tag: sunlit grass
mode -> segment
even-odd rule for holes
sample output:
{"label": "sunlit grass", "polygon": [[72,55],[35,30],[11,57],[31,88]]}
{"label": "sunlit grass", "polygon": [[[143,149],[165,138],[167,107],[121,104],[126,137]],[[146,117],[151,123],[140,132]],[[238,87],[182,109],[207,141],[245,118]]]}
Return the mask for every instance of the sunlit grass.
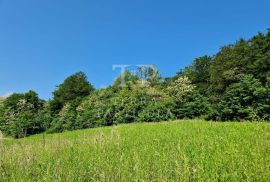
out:
{"label": "sunlit grass", "polygon": [[50,135],[40,135],[18,140],[5,140],[0,149],[0,181],[118,181],[242,181],[268,181],[270,178],[270,127],[269,123],[239,123],[235,122],[227,123],[218,123],[198,121],[179,121],[175,122],[147,123],[122,125],[110,127],[76,131]]}

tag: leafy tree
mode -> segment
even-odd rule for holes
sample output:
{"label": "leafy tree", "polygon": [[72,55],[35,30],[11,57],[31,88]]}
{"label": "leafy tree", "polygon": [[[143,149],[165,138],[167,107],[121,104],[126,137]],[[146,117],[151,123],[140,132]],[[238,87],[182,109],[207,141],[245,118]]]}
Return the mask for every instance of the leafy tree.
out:
{"label": "leafy tree", "polygon": [[249,40],[245,40],[241,39],[233,45],[224,46],[214,57],[210,69],[210,82],[209,89],[213,90],[221,95],[223,94],[227,87],[229,87],[231,84],[239,82],[243,77],[245,75],[249,74],[260,80],[264,84],[266,83],[266,79],[270,72],[270,30],[265,34],[260,33]]}
{"label": "leafy tree", "polygon": [[15,93],[9,96],[9,97],[5,99],[3,103],[5,109],[6,108],[16,111],[14,110],[18,110],[18,102],[23,99],[24,99],[24,94]]}
{"label": "leafy tree", "polygon": [[26,110],[22,112],[17,114],[13,119],[14,123],[11,125],[10,126],[10,131],[12,136],[16,138],[20,138],[35,134],[39,133],[43,131],[44,131],[42,127],[42,123],[37,123],[36,120],[36,114],[30,110]]}
{"label": "leafy tree", "polygon": [[113,119],[114,123],[118,124],[119,123],[130,123],[136,121],[137,118],[142,109],[146,106],[149,101],[149,98],[147,94],[145,89],[137,85],[133,85],[132,90],[126,89],[122,89],[113,99],[112,105],[111,105],[114,109],[115,113],[112,119]]}
{"label": "leafy tree", "polygon": [[181,76],[185,76],[189,78],[192,84],[195,84],[198,88],[200,92],[200,93],[204,94],[208,93],[208,86],[210,82],[210,67],[213,61],[213,59],[209,56],[205,56],[195,59],[191,66],[189,66],[177,74],[177,77]]}
{"label": "leafy tree", "polygon": [[256,79],[251,75],[246,75],[240,82],[232,85],[229,87],[219,103],[216,107],[216,110],[212,114],[210,118],[216,120],[229,121],[254,120],[262,120],[269,119],[269,114],[265,111],[269,111],[270,107],[269,102],[270,104],[270,96],[268,92],[267,94],[267,89],[263,87],[262,83],[257,79]]}
{"label": "leafy tree", "polygon": [[215,92],[220,95],[222,95],[228,86],[232,85],[231,84],[239,82],[243,74],[244,74],[242,70],[243,69],[243,65],[246,59],[247,54],[245,52],[245,47],[248,45],[246,41],[242,40],[237,43],[236,48],[232,45],[222,47],[222,49],[216,54],[210,69],[210,75],[211,73],[210,80],[211,84],[209,85],[209,89],[213,90]]}
{"label": "leafy tree", "polygon": [[33,91],[29,91],[29,92],[22,94],[14,94],[4,100],[4,107],[3,116],[0,128],[5,134],[14,136],[14,137],[18,138],[38,133],[42,132],[44,130],[42,122],[36,120],[37,117],[40,110],[42,110],[44,102],[43,100],[39,99],[37,94]]}
{"label": "leafy tree", "polygon": [[77,108],[77,125],[80,125],[82,129],[83,128],[92,128],[94,127],[113,124],[112,119],[113,108],[111,106],[113,101],[112,98],[114,97],[115,93],[114,87],[107,87],[109,88],[99,90],[92,92],[89,96],[85,98],[82,102]]}
{"label": "leafy tree", "polygon": [[91,93],[94,89],[92,85],[87,81],[87,79],[86,75],[82,72],[79,72],[72,75],[65,79],[63,83],[56,87],[58,88],[53,92],[53,99],[50,103],[51,109],[53,113],[58,113],[65,105],[66,104],[73,101],[77,99],[81,100],[82,99]]}
{"label": "leafy tree", "polygon": [[67,103],[59,113],[57,117],[56,116],[52,122],[52,127],[47,131],[51,133],[56,132],[61,132],[70,130],[74,130],[75,129],[76,117],[76,113],[74,109],[70,103]]}
{"label": "leafy tree", "polygon": [[161,82],[161,76],[159,72],[156,67],[156,65],[144,65],[146,66],[142,66],[138,67],[138,71],[139,77],[142,82],[146,82],[145,81],[149,84],[145,86],[152,86],[152,87],[160,84]]}
{"label": "leafy tree", "polygon": [[175,117],[173,113],[173,108],[174,104],[173,102],[169,102],[157,101],[158,102],[153,102],[148,104],[140,113],[138,117],[138,121],[145,122],[151,122],[166,121],[170,120],[175,119]]}
{"label": "leafy tree", "polygon": [[137,74],[131,73],[131,72],[127,70],[128,71],[126,71],[119,76],[115,81],[113,85],[113,89],[114,87],[115,91],[119,91],[119,89],[126,87],[126,88],[131,89],[131,86],[134,85],[139,84],[139,78]]}
{"label": "leafy tree", "polygon": [[47,101],[45,104],[44,102],[43,108],[38,111],[38,113],[36,113],[36,115],[35,119],[37,123],[40,123],[41,127],[44,131],[46,131],[50,128],[52,127],[53,116],[51,115],[49,103]]}
{"label": "leafy tree", "polygon": [[176,80],[167,88],[167,92],[174,98],[176,102],[184,102],[186,100],[187,96],[191,94],[194,90],[195,89],[195,85],[192,84],[189,78],[185,76],[180,76],[182,77],[177,78],[177,80]]}
{"label": "leafy tree", "polygon": [[178,103],[173,109],[173,113],[175,114],[176,118],[180,119],[187,118],[191,119],[198,118],[202,118],[202,119],[206,118],[209,113],[211,110],[211,105],[208,98],[202,95],[197,91],[193,91],[191,95],[188,95],[185,101],[185,102]]}

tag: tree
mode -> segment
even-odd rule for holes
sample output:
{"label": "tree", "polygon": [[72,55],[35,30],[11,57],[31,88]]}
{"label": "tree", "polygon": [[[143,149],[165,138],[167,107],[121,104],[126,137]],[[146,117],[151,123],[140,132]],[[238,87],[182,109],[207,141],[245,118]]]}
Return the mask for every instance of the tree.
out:
{"label": "tree", "polygon": [[255,77],[256,78],[260,80],[263,84],[265,84],[267,80],[267,78],[270,74],[270,30],[268,30],[268,31],[265,35],[261,33],[260,33],[252,38],[249,42],[250,42],[250,57],[249,62],[246,66],[247,70],[249,70],[250,74],[254,75]]}
{"label": "tree", "polygon": [[192,65],[187,67],[183,70],[178,73],[177,76],[177,77],[184,76],[188,77],[190,79],[191,83],[196,85],[201,93],[203,94],[207,94],[209,92],[208,87],[208,86],[210,82],[210,67],[213,61],[213,59],[209,56],[205,55],[205,56],[197,58],[193,61]]}
{"label": "tree", "polygon": [[126,88],[130,89],[132,85],[140,84],[139,83],[139,79],[138,75],[134,74],[129,71],[126,71],[120,75],[115,81],[113,85],[113,88],[117,91],[118,91],[122,88]]}
{"label": "tree", "polygon": [[52,122],[50,129],[47,131],[51,133],[57,132],[61,132],[65,131],[72,130],[76,129],[75,125],[76,121],[76,116],[77,114],[75,110],[74,106],[71,105],[73,104],[67,103],[59,113],[54,119]]}
{"label": "tree", "polygon": [[[146,65],[138,67],[137,71],[138,71],[141,82],[144,82],[145,82],[149,84],[145,86],[152,86],[152,87],[160,84],[161,80],[161,76],[159,72],[156,67],[156,65]],[[144,84],[146,83],[142,83]]]}
{"label": "tree", "polygon": [[237,83],[242,79],[244,75],[253,75],[257,79],[263,84],[266,84],[266,79],[270,74],[270,30],[265,34],[259,33],[255,36],[248,40],[241,39],[234,44],[222,47],[220,51],[213,57],[213,60],[209,70],[210,72],[210,79],[209,90],[213,90],[216,94],[222,95],[228,87],[232,84]]}
{"label": "tree", "polygon": [[77,113],[77,117],[76,121],[81,128],[91,128],[101,126],[113,125],[112,117],[113,118],[112,114],[114,110],[112,106],[113,100],[114,95],[115,97],[115,92],[114,87],[107,87],[109,88],[94,91],[82,101],[80,105],[76,108]]}
{"label": "tree", "polygon": [[112,118],[115,124],[122,123],[131,123],[136,121],[140,112],[144,109],[149,102],[150,99],[146,92],[146,88],[142,88],[138,85],[134,84],[131,88],[131,90],[127,89],[122,89],[112,100],[111,107],[114,111],[114,115],[113,118]]}
{"label": "tree", "polygon": [[13,136],[17,138],[39,133],[43,131],[44,131],[43,125],[42,121],[38,120],[36,120],[40,110],[42,110],[44,103],[44,101],[38,98],[38,94],[33,91],[29,91],[29,92],[22,94],[13,94],[9,97],[4,100],[3,105],[4,105],[2,121],[0,124],[1,129],[5,134]]}
{"label": "tree", "polygon": [[237,121],[248,120],[252,121],[259,120],[265,120],[269,119],[270,100],[270,96],[267,90],[258,79],[256,79],[251,75],[245,75],[241,81],[230,86],[216,107],[210,118],[214,120],[229,121]]}
{"label": "tree", "polygon": [[173,112],[175,115],[177,119],[189,118],[190,119],[198,118],[205,119],[209,113],[211,109],[211,105],[208,98],[202,95],[196,90],[192,92],[191,95],[188,95],[185,101],[186,102],[179,103],[173,108]]}
{"label": "tree", "polygon": [[153,122],[164,121],[168,121],[176,118],[173,112],[173,110],[174,104],[172,100],[167,100],[167,99],[165,100],[161,100],[149,102],[141,112],[139,113],[138,118],[137,120],[141,122]]}
{"label": "tree", "polygon": [[180,76],[182,77],[178,77],[167,89],[167,92],[174,98],[176,102],[184,102],[187,98],[187,96],[191,94],[194,90],[195,89],[195,85],[192,84],[189,78],[185,76]]}
{"label": "tree", "polygon": [[91,93],[94,89],[92,85],[87,81],[87,79],[86,75],[82,72],[79,72],[72,75],[65,79],[63,83],[56,87],[58,88],[53,92],[53,98],[50,102],[51,109],[53,113],[58,113],[65,105],[66,104],[73,101],[77,99],[81,100],[82,99]]}
{"label": "tree", "polygon": [[13,110],[15,110],[13,111],[18,110],[18,105],[17,105],[20,100],[24,99],[24,94],[15,93],[9,96],[9,97],[5,99],[3,103],[4,107],[4,108]]}

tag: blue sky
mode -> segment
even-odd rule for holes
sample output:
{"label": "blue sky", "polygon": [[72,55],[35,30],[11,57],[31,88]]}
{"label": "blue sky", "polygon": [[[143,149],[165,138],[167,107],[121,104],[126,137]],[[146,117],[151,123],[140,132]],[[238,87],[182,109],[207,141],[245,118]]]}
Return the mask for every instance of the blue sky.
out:
{"label": "blue sky", "polygon": [[112,71],[112,64],[156,64],[163,76],[172,76],[178,71],[191,63],[195,58],[206,54],[213,55],[222,45],[233,43],[240,38],[248,38],[260,31],[265,32],[270,26],[270,0],[264,0],[225,0],[221,1],[215,0],[191,0],[187,1],[173,0],[68,0],[0,0],[0,95],[5,95],[12,92],[24,92],[32,89],[38,92],[41,98],[47,99],[51,97],[51,92],[68,76],[78,71],[84,71],[88,76],[89,80],[97,89],[111,84],[119,71]]}

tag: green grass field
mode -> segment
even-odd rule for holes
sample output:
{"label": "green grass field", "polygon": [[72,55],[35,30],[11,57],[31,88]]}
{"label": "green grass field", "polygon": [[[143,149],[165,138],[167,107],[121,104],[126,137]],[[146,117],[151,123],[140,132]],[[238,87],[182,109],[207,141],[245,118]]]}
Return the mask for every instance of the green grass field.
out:
{"label": "green grass field", "polygon": [[133,124],[61,133],[63,134],[40,135],[18,140],[4,140],[0,147],[0,181],[105,181],[269,181],[270,177],[270,123],[239,123],[235,122],[227,123],[220,123],[197,121],[176,121],[174,122],[150,123]]}

